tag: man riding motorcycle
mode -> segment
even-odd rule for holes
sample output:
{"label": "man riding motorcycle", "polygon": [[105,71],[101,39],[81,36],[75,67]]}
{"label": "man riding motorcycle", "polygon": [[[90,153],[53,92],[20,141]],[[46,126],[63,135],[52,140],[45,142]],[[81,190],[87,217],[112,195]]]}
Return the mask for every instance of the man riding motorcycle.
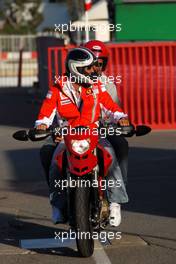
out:
{"label": "man riding motorcycle", "polygon": [[[42,129],[44,130],[52,124],[56,111],[60,116],[60,117],[66,121],[66,125],[71,127],[82,126],[97,127],[100,114],[100,103],[107,109],[105,111],[109,118],[116,122],[118,121],[120,125],[129,125],[129,121],[127,119],[127,115],[124,114],[119,106],[114,102],[106,91],[104,85],[100,82],[94,84],[92,80],[96,73],[95,68],[97,64],[97,60],[94,54],[89,50],[85,48],[78,48],[69,52],[67,56],[66,63],[67,77],[65,81],[61,81],[55,86],[51,87],[42,105],[38,119],[36,122],[36,129]],[[120,168],[115,156],[111,144],[106,140],[100,143],[107,149],[113,158],[113,161],[109,171],[109,179],[117,180],[117,177],[121,182],[121,188],[109,190],[107,194],[110,207],[110,224],[114,226],[119,226],[121,219],[119,215],[119,203],[124,203],[128,201],[128,197],[126,191],[123,181]],[[64,220],[62,216],[62,211],[65,206],[63,192],[58,193],[55,188],[55,180],[62,178],[59,174],[55,157],[64,145],[63,142],[58,144],[51,163],[49,177],[50,197],[50,201],[54,209],[56,208],[58,212],[57,218],[55,222],[61,222]],[[75,77],[76,82],[72,83],[71,78]]]}
{"label": "man riding motorcycle", "polygon": [[[117,104],[121,106],[121,104],[117,91],[116,86],[113,82],[109,82],[107,78],[103,73],[106,69],[108,61],[108,51],[105,44],[102,42],[98,40],[92,40],[84,44],[84,46],[92,51],[98,60],[98,63],[96,67],[95,65],[95,69],[100,79],[105,85],[106,91],[110,94],[112,98]],[[123,178],[125,185],[127,184],[127,180],[128,160],[128,141],[122,136],[117,137],[112,135],[112,136],[108,135],[108,141],[112,144],[117,158],[120,166]],[[50,140],[47,140],[46,144],[41,148],[40,153],[41,160],[43,167],[45,171],[47,182],[48,182],[49,169],[52,157],[53,154],[56,146],[57,145]],[[104,113],[102,109],[102,124],[106,118],[105,114]],[[56,142],[56,143],[59,142],[59,138]]]}

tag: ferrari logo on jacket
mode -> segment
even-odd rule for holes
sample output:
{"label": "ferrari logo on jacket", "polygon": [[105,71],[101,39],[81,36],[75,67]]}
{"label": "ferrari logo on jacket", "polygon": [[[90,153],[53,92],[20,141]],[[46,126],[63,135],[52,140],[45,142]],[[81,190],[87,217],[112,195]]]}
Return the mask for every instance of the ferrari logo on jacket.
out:
{"label": "ferrari logo on jacket", "polygon": [[86,95],[88,95],[92,94],[92,89],[91,88],[87,88]]}

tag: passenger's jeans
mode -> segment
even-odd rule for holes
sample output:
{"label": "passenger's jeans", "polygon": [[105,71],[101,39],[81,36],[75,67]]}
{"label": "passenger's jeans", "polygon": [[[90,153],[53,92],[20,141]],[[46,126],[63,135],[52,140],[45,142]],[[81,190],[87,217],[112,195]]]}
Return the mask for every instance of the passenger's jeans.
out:
{"label": "passenger's jeans", "polygon": [[[124,203],[128,202],[128,197],[122,175],[120,167],[118,161],[117,161],[115,152],[112,147],[111,143],[106,139],[100,139],[100,144],[111,154],[112,158],[112,163],[109,169],[108,175],[106,177],[106,184],[107,188],[106,192],[109,203],[113,202],[120,203]],[[57,146],[53,156],[50,168],[49,177],[49,182],[50,200],[51,204],[60,209],[62,209],[65,207],[66,199],[64,198],[65,194],[66,193],[62,190],[59,191],[57,187],[55,186],[58,181],[63,179],[63,177],[59,172],[57,165],[56,157],[60,151],[62,151],[65,146],[64,142],[62,141],[61,141],[58,146]],[[108,184],[110,179],[112,184]]]}
{"label": "passenger's jeans", "polygon": [[127,185],[127,180],[128,180],[127,176],[128,172],[128,153],[129,151],[128,142],[125,137],[121,136],[117,136],[113,135],[112,136],[108,136],[107,139],[111,144],[112,145],[116,155],[116,157],[120,166],[121,171],[123,179],[125,185]]}

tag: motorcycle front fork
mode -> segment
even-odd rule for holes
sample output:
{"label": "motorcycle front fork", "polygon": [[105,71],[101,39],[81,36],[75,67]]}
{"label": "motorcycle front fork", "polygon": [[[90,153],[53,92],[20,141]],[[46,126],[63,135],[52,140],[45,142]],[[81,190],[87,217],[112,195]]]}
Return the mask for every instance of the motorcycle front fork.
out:
{"label": "motorcycle front fork", "polygon": [[[73,206],[74,202],[73,204],[74,198],[74,190],[75,192],[74,188],[72,188],[68,187],[67,190],[67,211],[68,221],[71,228],[72,229],[74,229],[75,225],[74,216],[74,204]],[[67,170],[67,181],[69,182],[71,178],[71,175],[68,169]]]}

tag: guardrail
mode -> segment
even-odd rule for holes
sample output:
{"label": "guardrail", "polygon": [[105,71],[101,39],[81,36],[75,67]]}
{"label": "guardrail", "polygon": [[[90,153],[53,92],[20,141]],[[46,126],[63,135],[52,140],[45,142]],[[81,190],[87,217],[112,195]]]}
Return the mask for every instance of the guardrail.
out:
{"label": "guardrail", "polygon": [[[114,76],[121,75],[122,79],[121,83],[117,85],[118,92],[121,98],[123,106],[125,112],[127,112],[132,122],[136,124],[141,124],[143,123],[150,126],[154,129],[176,129],[176,46],[176,42],[146,42],[144,43],[132,43],[108,44],[109,52],[109,61],[106,74]],[[56,47],[48,49],[48,65],[49,73],[48,71],[49,84],[50,86],[53,82],[55,74],[57,76],[61,75],[64,71],[65,58],[68,50],[71,47]]]}

